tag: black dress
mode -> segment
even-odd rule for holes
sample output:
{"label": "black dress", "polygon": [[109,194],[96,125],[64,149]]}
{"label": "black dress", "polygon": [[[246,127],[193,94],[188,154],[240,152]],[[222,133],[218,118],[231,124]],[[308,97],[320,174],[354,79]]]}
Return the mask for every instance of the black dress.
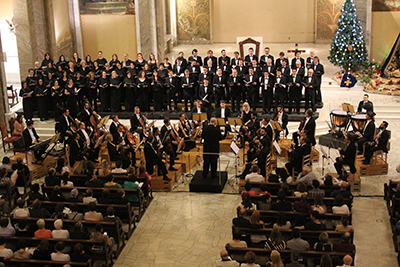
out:
{"label": "black dress", "polygon": [[101,109],[104,112],[108,111],[110,109],[111,91],[109,87],[109,80],[110,79],[101,77],[100,79],[99,77],[98,84],[100,93]]}
{"label": "black dress", "polygon": [[77,94],[79,94],[74,91],[78,89],[74,86],[71,87],[67,86],[66,85],[65,90],[70,94],[66,95],[66,105],[70,112],[70,114],[74,119],[77,115]]}
{"label": "black dress", "polygon": [[47,95],[48,89],[44,86],[46,85],[40,85],[38,84],[35,89],[35,94],[37,102],[38,111],[38,115],[41,121],[42,120],[47,120],[48,118],[48,108]]}
{"label": "black dress", "polygon": [[162,79],[159,77],[157,77],[157,81],[153,76],[152,83],[152,88],[154,103],[154,107],[155,111],[161,111],[163,108],[163,95],[164,97],[163,83]]}
{"label": "black dress", "polygon": [[125,111],[132,112],[133,112],[135,106],[137,101],[136,91],[135,80],[134,78],[126,78],[124,79],[125,95]]}
{"label": "black dress", "polygon": [[121,90],[122,92],[121,86],[122,84],[119,78],[118,77],[116,78],[112,78],[110,79],[111,97],[111,112],[119,112],[121,109]]}
{"label": "black dress", "polygon": [[150,107],[149,106],[149,100],[148,96],[149,92],[149,86],[150,84],[148,79],[146,78],[143,80],[142,81],[139,77],[137,80],[137,94],[139,105],[141,111],[149,111]]}
{"label": "black dress", "polygon": [[81,77],[78,80],[77,77],[74,81],[75,86],[77,87],[79,91],[78,94],[79,106],[82,107],[85,99],[87,99],[88,95],[88,92],[86,86],[86,79]]}
{"label": "black dress", "polygon": [[87,79],[86,82],[86,88],[87,92],[88,100],[91,106],[94,107],[95,110],[97,110],[97,92],[98,80],[94,79],[93,80]]}
{"label": "black dress", "polygon": [[141,62],[140,63],[137,59],[135,62],[136,69],[137,67],[138,72],[142,70],[143,70],[145,64],[147,63],[146,60],[144,60]]}
{"label": "black dress", "polygon": [[50,95],[52,98],[53,108],[54,106],[55,118],[57,120],[61,117],[63,105],[62,100],[63,93],[63,89],[60,87],[56,88],[53,86],[50,91]]}
{"label": "black dress", "polygon": [[26,88],[22,88],[20,91],[20,92],[19,96],[23,98],[23,106],[24,116],[27,121],[32,120],[33,116],[34,101],[33,97],[34,93],[34,90],[28,87]]}

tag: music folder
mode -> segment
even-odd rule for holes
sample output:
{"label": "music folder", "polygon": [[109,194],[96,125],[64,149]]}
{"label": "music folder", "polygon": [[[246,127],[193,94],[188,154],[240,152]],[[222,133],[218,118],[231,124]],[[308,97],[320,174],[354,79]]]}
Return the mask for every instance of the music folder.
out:
{"label": "music folder", "polygon": [[192,116],[192,120],[195,121],[206,121],[207,119],[207,114],[205,113],[194,113]]}
{"label": "music folder", "polygon": [[243,124],[241,119],[239,118],[228,118],[228,121],[230,125],[235,126],[242,126]]}
{"label": "music folder", "polygon": [[225,126],[226,122],[225,124],[225,119],[223,118],[217,118],[218,127],[219,126]]}
{"label": "music folder", "polygon": [[353,105],[352,105],[348,103],[344,103],[340,104],[342,105],[342,110],[348,112],[352,114],[355,114],[356,113]]}

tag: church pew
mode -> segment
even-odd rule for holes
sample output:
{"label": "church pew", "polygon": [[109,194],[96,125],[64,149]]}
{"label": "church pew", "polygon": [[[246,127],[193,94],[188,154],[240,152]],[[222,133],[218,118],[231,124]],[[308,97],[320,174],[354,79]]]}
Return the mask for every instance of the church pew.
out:
{"label": "church pew", "polygon": [[[256,263],[265,266],[269,259],[270,255],[272,251],[271,249],[253,248],[226,248],[231,258],[241,263],[245,263],[244,257],[247,252],[251,251],[256,254]],[[303,262],[307,263],[307,260],[319,259],[325,254],[327,254],[334,260],[341,262],[344,256],[348,255],[348,253],[329,252],[311,251],[299,251],[303,259]],[[293,250],[280,250],[281,258],[285,261],[290,262],[290,257]],[[355,253],[350,254],[354,259]]]}
{"label": "church pew", "polygon": [[[323,232],[324,232],[328,233],[330,241],[331,240],[339,240],[341,239],[344,232],[332,231],[317,231],[305,230],[301,230],[301,238],[309,242],[310,243],[310,247],[312,248],[314,244],[314,241],[319,239],[319,235]],[[249,237],[251,234],[262,235],[270,236],[271,232],[272,232],[273,228],[254,229],[248,228],[232,227],[232,233],[236,230],[241,232],[241,233],[246,235],[247,239],[245,240],[250,240]],[[291,239],[291,234],[292,230],[280,230],[281,233],[285,241],[287,241]],[[350,233],[351,243],[353,243],[354,234],[354,230]]]}
{"label": "church pew", "polygon": [[[146,208],[144,202],[144,198],[143,193],[140,193],[140,190],[136,189],[122,189],[125,193],[126,196],[130,195],[134,195],[138,197],[139,202],[131,202],[131,206],[134,207],[138,207],[139,209],[137,219],[139,222],[143,215]],[[121,190],[121,188],[105,188],[83,187],[79,187],[73,186],[75,187],[60,187],[61,192],[64,193],[69,193],[73,188],[77,189],[80,193],[84,193],[87,189],[91,189],[93,192],[93,197],[100,198],[104,189],[108,189],[109,190],[111,194],[116,194],[118,190]],[[47,195],[49,196],[53,190],[54,186],[47,186],[43,185],[42,188],[42,192]]]}
{"label": "church pew", "polygon": [[90,259],[89,261],[85,263],[73,262],[59,262],[48,260],[50,261],[41,260],[21,259],[4,259],[0,261],[3,261],[7,267],[15,267],[23,265],[21,264],[26,264],[31,267],[42,267],[47,265],[51,267],[61,267],[70,265],[71,266],[85,266],[90,267],[92,266],[92,262]]}
{"label": "church pew", "polygon": [[[105,232],[111,232],[116,233],[115,240],[117,247],[116,256],[120,253],[126,244],[126,240],[124,230],[123,232],[122,226],[114,222],[96,221],[88,221],[82,220],[78,222],[81,222],[85,228],[94,229],[97,224],[100,224]],[[15,225],[19,220],[23,219],[27,220],[33,229],[37,229],[36,223],[40,218],[24,217],[26,218],[14,218],[16,217],[10,219],[12,225]],[[50,230],[54,230],[54,221],[57,219],[51,218],[42,218],[45,222],[45,228]],[[70,229],[79,221],[72,220],[63,219],[63,229]]]}
{"label": "church pew", "polygon": [[[127,236],[128,240],[136,228],[136,222],[134,212],[132,207],[131,209],[131,203],[126,204],[128,205],[123,205],[111,204],[115,211],[115,216],[118,216],[123,222],[128,224],[128,229]],[[79,210],[83,215],[88,209],[88,203],[76,202],[72,202],[64,201],[66,202],[46,201],[41,201],[41,206],[47,210],[51,213],[53,213],[57,204],[61,203],[65,205],[65,207],[70,207],[71,204],[78,204]],[[106,211],[110,204],[96,204],[97,211],[102,213],[104,218],[107,214]]]}
{"label": "church pew", "polygon": [[[267,210],[257,210],[260,212],[261,218],[264,222],[276,222],[276,221],[279,211]],[[342,216],[346,216],[343,214],[326,213],[324,214],[320,214],[320,220],[325,221],[341,221]],[[296,221],[297,218],[302,215],[302,216],[306,216],[306,218],[310,218],[309,214],[292,211],[284,211],[284,212],[286,219],[292,222]],[[250,218],[254,210],[246,210],[246,215]],[[348,215],[349,221],[350,226],[352,223],[352,214]]]}
{"label": "church pew", "polygon": [[[55,252],[54,248],[55,244],[61,241],[67,246],[71,248],[70,252],[73,252],[73,248],[77,243],[81,243],[83,245],[85,253],[90,257],[91,261],[98,260],[104,261],[108,267],[113,264],[113,259],[112,254],[109,250],[105,250],[104,253],[100,254],[91,253],[91,248],[94,246],[101,246],[105,247],[108,245],[103,241],[97,241],[85,239],[59,239],[51,238],[48,239],[50,252]],[[12,244],[16,247],[19,240],[25,240],[27,244],[27,247],[37,247],[42,240],[37,238],[31,237],[22,237],[10,236],[5,238],[7,247]]]}

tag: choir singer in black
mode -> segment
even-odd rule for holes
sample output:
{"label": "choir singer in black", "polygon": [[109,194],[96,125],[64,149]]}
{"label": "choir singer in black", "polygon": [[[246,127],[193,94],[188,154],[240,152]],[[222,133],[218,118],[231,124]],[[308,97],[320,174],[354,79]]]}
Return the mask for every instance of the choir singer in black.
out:
{"label": "choir singer in black", "polygon": [[[203,170],[203,178],[207,178],[208,173],[211,165],[211,178],[213,179],[217,177],[217,163],[219,155],[220,149],[219,141],[223,139],[219,127],[216,127],[217,123],[216,118],[211,118],[210,123],[203,128],[202,137],[204,139],[203,148],[203,157],[204,161]],[[211,152],[213,154],[207,154]]]}

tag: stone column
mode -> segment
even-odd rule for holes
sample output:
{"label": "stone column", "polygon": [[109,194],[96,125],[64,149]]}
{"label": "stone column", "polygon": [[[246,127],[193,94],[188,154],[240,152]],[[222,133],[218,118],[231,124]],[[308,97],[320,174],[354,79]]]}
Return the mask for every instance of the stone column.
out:
{"label": "stone column", "polygon": [[368,52],[370,53],[371,32],[371,28],[372,10],[372,0],[354,0],[355,5],[357,10],[357,15],[360,20],[360,22],[364,32],[364,36]]}
{"label": "stone column", "polygon": [[70,0],[68,1],[69,7],[69,13],[71,29],[71,34],[73,38],[74,48],[75,46],[76,50],[83,60],[84,56],[83,51],[82,32],[81,30],[80,11],[79,0]]}
{"label": "stone column", "polygon": [[143,54],[146,61],[150,53],[154,53],[157,57],[158,53],[157,48],[157,40],[156,15],[155,6],[156,8],[155,0],[135,0],[135,13],[136,17],[137,39],[137,51]]}
{"label": "stone column", "polygon": [[6,123],[7,126],[5,114],[10,111],[9,110],[8,100],[7,91],[7,87],[5,71],[4,66],[4,59],[1,41],[1,31],[0,34],[0,123]]}

